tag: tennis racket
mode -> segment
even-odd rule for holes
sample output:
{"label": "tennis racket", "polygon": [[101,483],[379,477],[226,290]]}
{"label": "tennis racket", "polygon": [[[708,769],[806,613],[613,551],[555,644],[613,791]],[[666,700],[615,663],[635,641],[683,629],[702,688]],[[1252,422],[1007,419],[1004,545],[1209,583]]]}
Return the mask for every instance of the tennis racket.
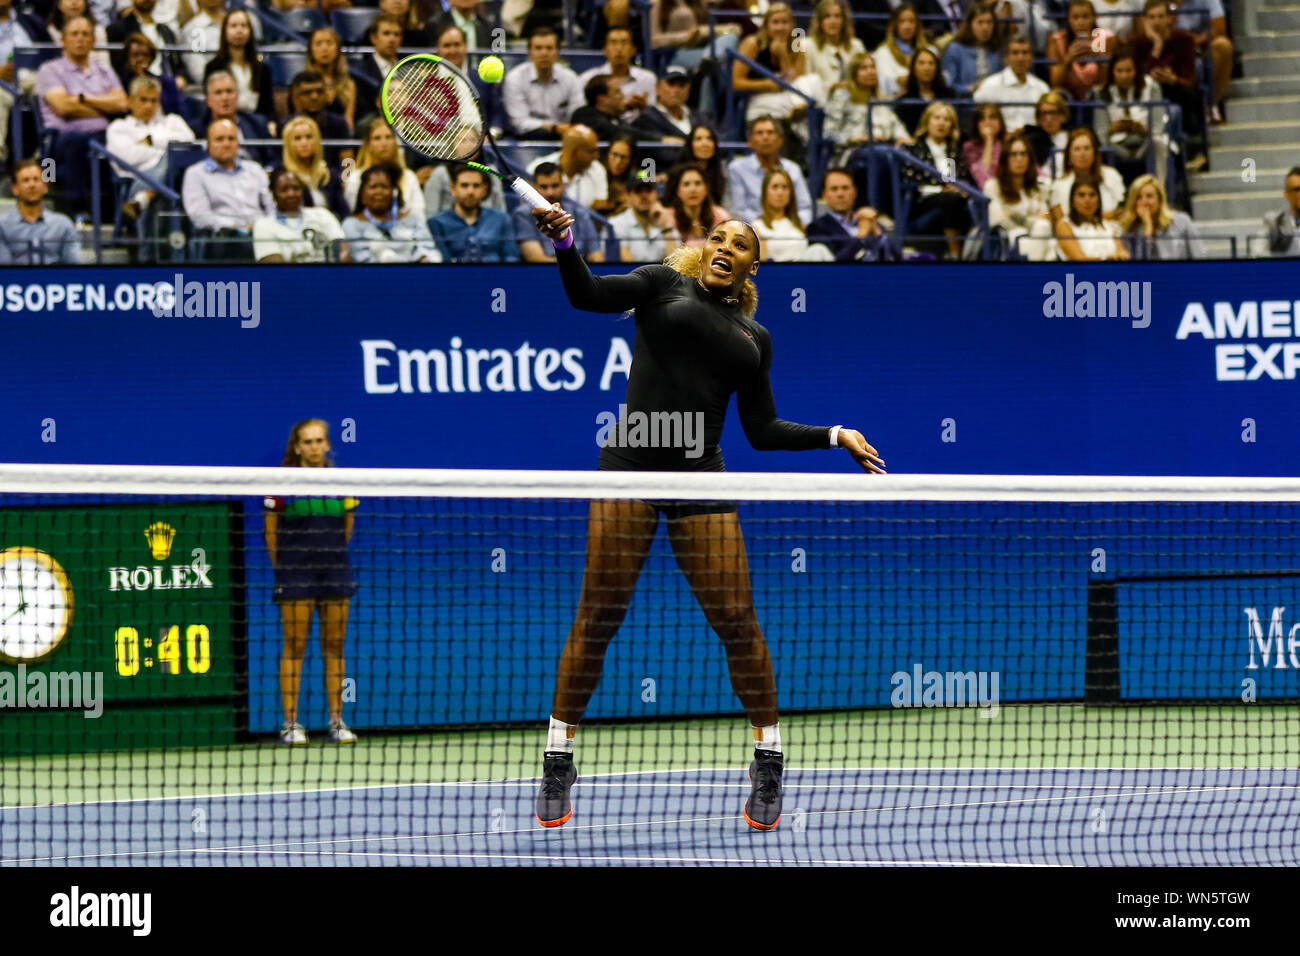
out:
{"label": "tennis racket", "polygon": [[[381,89],[381,105],[386,119],[400,140],[421,154],[437,160],[458,161],[494,177],[505,184],[532,207],[551,208],[551,204],[522,176],[517,175],[493,143],[472,83],[451,62],[432,54],[412,54],[398,62],[388,73]],[[508,171],[505,175],[490,166],[469,160],[481,150],[486,141],[501,166]]]}

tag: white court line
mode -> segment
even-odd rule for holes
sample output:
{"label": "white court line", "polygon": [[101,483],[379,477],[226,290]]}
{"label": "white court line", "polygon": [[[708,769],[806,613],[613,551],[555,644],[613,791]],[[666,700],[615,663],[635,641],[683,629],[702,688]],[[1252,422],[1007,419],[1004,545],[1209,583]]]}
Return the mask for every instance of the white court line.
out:
{"label": "white court line", "polygon": [[[399,836],[381,836],[325,840],[280,842],[211,848],[181,847],[131,851],[116,853],[0,860],[0,864],[51,862],[87,859],[99,859],[194,852],[225,852],[242,853],[265,852],[292,852],[276,848],[293,847],[324,846],[406,840],[437,840],[529,834],[539,836],[547,832],[535,826],[524,829]],[[1263,787],[1247,786],[1163,789],[1152,793],[1148,792],[1039,797],[1007,800],[972,801],[961,803],[940,803],[886,807],[801,811],[810,816],[827,816],[847,814],[886,813],[933,809],[982,807],[1037,803],[1060,803],[1088,799],[1111,799],[1125,797],[1251,790],[1300,790],[1300,785],[1268,785]],[[567,825],[564,832],[607,831],[637,827],[660,826],[678,826],[725,821],[734,823],[737,818],[732,814],[728,815],[651,821],[632,821],[620,823],[575,824]],[[548,860],[565,859],[547,856]]]}
{"label": "white court line", "polygon": [[[255,798],[390,789],[405,789],[439,787],[471,787],[491,785],[536,785],[540,777],[519,777],[485,780],[393,783],[316,788],[270,790],[104,799],[37,804],[0,806],[0,813],[13,810],[49,809],[62,807],[195,800],[217,800],[247,797]],[[810,767],[792,769],[799,773],[982,773],[1011,771],[1040,774],[1083,771],[1111,773],[1202,772],[1209,773],[1238,772],[1296,772],[1296,768],[1207,767],[1047,767],[1043,768],[1023,767],[885,767]],[[675,768],[581,774],[580,780],[587,781],[605,778],[677,773],[744,774],[744,768],[730,767],[716,768]]]}

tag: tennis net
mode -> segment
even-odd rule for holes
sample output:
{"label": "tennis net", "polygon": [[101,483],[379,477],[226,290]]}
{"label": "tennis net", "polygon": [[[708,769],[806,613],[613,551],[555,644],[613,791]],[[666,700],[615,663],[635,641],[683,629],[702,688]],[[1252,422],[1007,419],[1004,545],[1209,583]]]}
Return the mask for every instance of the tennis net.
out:
{"label": "tennis net", "polygon": [[[0,465],[0,865],[461,865],[853,863],[1166,865],[1300,863],[1300,480],[868,476]],[[760,833],[742,818],[755,742],[750,717],[763,709],[764,664],[751,640],[755,618],[771,651],[784,764],[781,823]],[[585,695],[595,685],[574,739],[573,818],[544,830],[534,816],[549,716]],[[557,697],[562,652],[581,606],[584,642]],[[356,742],[332,741],[331,711],[338,711]],[[602,660],[593,650],[600,628],[615,634]]]}

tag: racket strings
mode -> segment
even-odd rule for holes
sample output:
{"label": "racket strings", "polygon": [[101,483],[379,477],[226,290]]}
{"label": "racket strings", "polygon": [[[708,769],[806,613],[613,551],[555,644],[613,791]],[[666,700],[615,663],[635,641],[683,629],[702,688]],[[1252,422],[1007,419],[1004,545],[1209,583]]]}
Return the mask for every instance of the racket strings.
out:
{"label": "racket strings", "polygon": [[392,124],[399,137],[417,149],[435,158],[464,159],[474,154],[481,145],[484,134],[482,119],[473,94],[461,78],[429,61],[420,61],[411,64],[390,80],[386,98]]}

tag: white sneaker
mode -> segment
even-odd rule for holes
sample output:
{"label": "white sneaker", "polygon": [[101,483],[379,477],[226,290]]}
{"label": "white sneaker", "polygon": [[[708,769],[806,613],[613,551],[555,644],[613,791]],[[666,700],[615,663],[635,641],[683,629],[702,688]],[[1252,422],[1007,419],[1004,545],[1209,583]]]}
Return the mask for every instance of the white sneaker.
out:
{"label": "white sneaker", "polygon": [[356,742],[357,738],[356,736],[341,719],[330,721],[329,730],[329,737],[332,742],[342,744],[350,744]]}
{"label": "white sneaker", "polygon": [[286,722],[282,727],[280,733],[280,739],[283,744],[298,746],[308,744],[308,737],[306,732],[302,725],[296,722]]}

